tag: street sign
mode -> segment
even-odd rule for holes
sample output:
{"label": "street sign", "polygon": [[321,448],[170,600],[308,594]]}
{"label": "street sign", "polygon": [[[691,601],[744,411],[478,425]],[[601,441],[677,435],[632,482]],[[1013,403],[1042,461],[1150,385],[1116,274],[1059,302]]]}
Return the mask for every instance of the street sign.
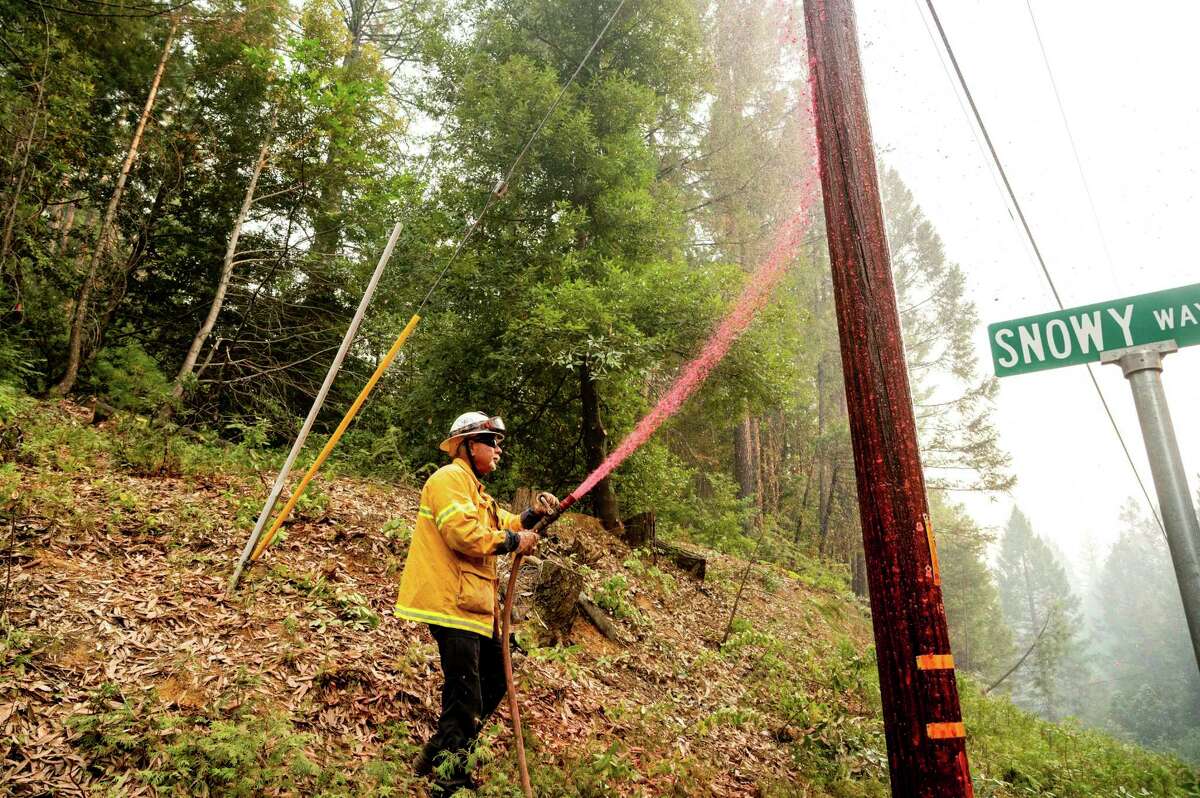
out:
{"label": "street sign", "polygon": [[1200,344],[1200,282],[1193,285],[992,324],[987,329],[996,376],[1001,377],[1097,361],[1103,351],[1172,340],[1180,347]]}

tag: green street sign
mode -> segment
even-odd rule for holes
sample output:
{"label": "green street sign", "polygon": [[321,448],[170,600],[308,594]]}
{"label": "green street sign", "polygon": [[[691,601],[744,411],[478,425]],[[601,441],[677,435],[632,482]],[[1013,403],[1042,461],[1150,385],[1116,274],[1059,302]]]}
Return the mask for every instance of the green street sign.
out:
{"label": "green street sign", "polygon": [[987,329],[996,376],[1001,377],[1097,361],[1101,352],[1173,339],[1181,347],[1200,344],[1200,282],[1193,285],[992,324]]}

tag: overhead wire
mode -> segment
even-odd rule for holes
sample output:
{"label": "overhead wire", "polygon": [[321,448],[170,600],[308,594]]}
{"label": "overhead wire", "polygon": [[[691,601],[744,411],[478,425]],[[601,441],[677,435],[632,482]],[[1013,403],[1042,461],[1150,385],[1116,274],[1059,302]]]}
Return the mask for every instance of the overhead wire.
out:
{"label": "overhead wire", "polygon": [[[1014,209],[1036,257],[1037,261],[1055,300],[1060,309],[1066,308],[1005,170],[962,71],[941,21],[931,0],[925,0],[944,47],[968,102],[980,131],[999,173]],[[1129,448],[1116,422],[1110,407],[1101,389],[1090,364],[1085,364],[1088,375],[1137,482],[1160,530],[1165,538],[1165,528],[1155,505],[1137,468]]]}
{"label": "overhead wire", "polygon": [[951,74],[942,50],[938,45],[928,21],[921,9],[922,0],[913,0],[914,6],[925,30],[931,47],[937,55],[939,64],[948,83],[965,122],[980,155],[985,164],[985,168],[1017,236],[1023,250],[1028,247],[1028,243],[1009,204],[1008,197],[996,174],[993,164],[972,118],[969,110],[962,97],[959,85]]}
{"label": "overhead wire", "polygon": [[1118,283],[1115,264],[1101,223],[1092,191],[1084,170],[1074,135],[1068,120],[1057,83],[1045,47],[1030,0],[1026,0],[1027,9],[1047,74],[1074,159],[1085,194],[1088,200],[1089,208],[1108,267],[1114,283]]}

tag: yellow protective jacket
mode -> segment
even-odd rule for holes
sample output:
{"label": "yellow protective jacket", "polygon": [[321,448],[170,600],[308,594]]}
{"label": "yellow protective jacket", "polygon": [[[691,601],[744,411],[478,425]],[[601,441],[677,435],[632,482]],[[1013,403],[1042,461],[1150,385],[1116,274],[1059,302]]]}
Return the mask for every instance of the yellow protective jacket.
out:
{"label": "yellow protective jacket", "polygon": [[409,620],[475,632],[487,637],[492,637],[496,597],[496,553],[508,553],[515,545],[514,533],[522,528],[522,516],[503,510],[487,493],[464,459],[458,458],[437,471],[426,482],[421,493],[418,517],[401,579],[395,613]]}

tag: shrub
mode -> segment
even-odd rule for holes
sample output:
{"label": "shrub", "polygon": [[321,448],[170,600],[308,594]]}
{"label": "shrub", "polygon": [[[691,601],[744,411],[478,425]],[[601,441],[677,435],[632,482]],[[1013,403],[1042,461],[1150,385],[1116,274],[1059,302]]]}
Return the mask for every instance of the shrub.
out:
{"label": "shrub", "polygon": [[143,476],[174,475],[180,473],[182,465],[180,441],[173,427],[156,424],[143,417],[121,415],[116,418],[111,428],[116,445],[112,447],[112,456],[117,465],[132,474]]}
{"label": "shrub", "polygon": [[220,720],[193,726],[178,718],[167,724],[172,738],[150,767],[140,774],[151,785],[181,795],[210,794],[237,798],[261,795],[267,792],[291,791],[303,793],[302,786],[320,774],[320,769],[304,756],[303,749],[309,740],[307,735],[296,733],[289,722],[276,716],[257,717],[249,715],[232,721]]}
{"label": "shrub", "polygon": [[611,577],[605,581],[597,591],[594,599],[596,604],[607,611],[615,617],[636,620],[641,617],[628,598],[629,586],[624,576],[619,574]]}
{"label": "shrub", "polygon": [[89,384],[94,392],[115,407],[137,413],[150,413],[169,400],[171,384],[156,363],[136,341],[116,347],[106,347],[98,354],[90,375]]}

